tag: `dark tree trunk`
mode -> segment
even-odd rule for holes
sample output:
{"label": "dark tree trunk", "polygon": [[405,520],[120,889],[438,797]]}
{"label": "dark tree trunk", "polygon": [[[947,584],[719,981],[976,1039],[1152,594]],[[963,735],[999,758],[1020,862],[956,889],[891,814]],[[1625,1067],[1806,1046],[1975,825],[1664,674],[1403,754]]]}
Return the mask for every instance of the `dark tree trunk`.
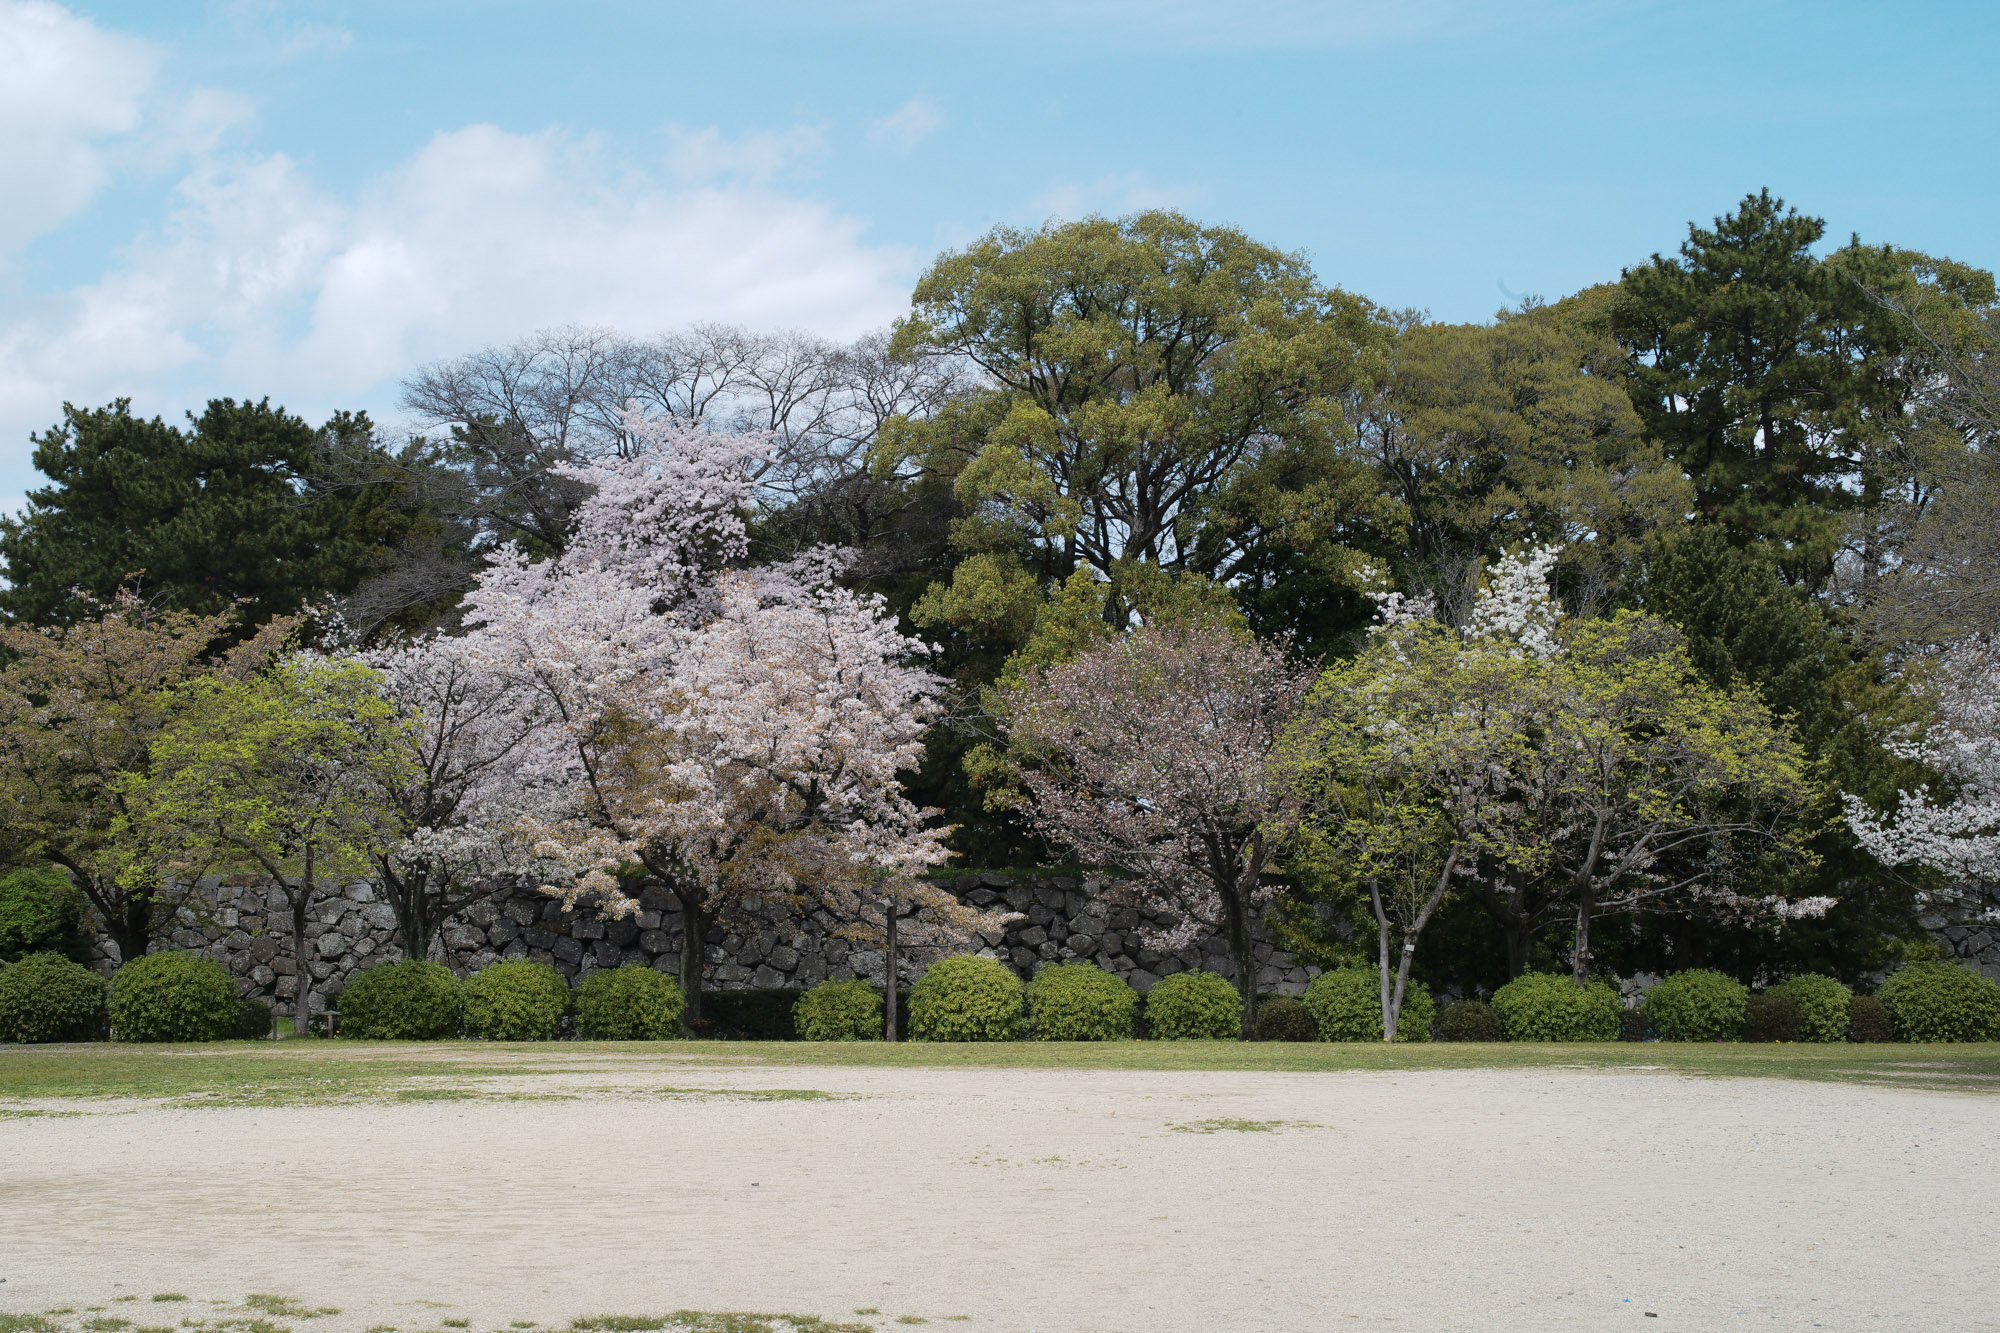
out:
{"label": "dark tree trunk", "polygon": [[398,943],[406,960],[427,959],[435,922],[430,919],[428,896],[425,892],[426,878],[422,871],[407,877],[396,874],[386,863],[378,862],[382,889],[395,917]]}
{"label": "dark tree trunk", "polygon": [[897,936],[898,932],[898,905],[891,901],[885,913],[885,1041],[894,1042],[898,1040],[898,989],[899,977]]}
{"label": "dark tree trunk", "polygon": [[1256,1030],[1256,986],[1255,961],[1252,952],[1249,893],[1234,890],[1224,895],[1225,923],[1225,937],[1236,972],[1236,987],[1241,1001],[1239,1040],[1254,1041]]}
{"label": "dark tree trunk", "polygon": [[1594,902],[1592,890],[1587,886],[1579,892],[1573,955],[1573,975],[1576,986],[1581,990],[1586,988],[1590,967],[1590,925]]}
{"label": "dark tree trunk", "polygon": [[150,946],[152,931],[152,904],[149,896],[133,895],[125,898],[118,910],[105,915],[105,929],[119,949],[121,963],[131,961],[146,954]]}
{"label": "dark tree trunk", "polygon": [[683,926],[679,951],[680,983],[686,1002],[683,1017],[684,1024],[692,1033],[702,1018],[703,970],[707,931],[710,924],[699,887],[691,894],[677,887],[673,890],[680,906]]}
{"label": "dark tree trunk", "polygon": [[293,954],[295,966],[294,1031],[296,1036],[306,1036],[309,1025],[309,999],[311,992],[311,976],[308,965],[305,935],[310,894],[304,892],[289,896],[291,900],[293,935]]}

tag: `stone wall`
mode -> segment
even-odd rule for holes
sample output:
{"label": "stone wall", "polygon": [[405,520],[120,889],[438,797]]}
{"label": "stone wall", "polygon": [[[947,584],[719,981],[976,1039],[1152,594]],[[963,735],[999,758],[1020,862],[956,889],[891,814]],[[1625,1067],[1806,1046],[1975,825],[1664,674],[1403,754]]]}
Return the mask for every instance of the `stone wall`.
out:
{"label": "stone wall", "polygon": [[[1092,961],[1144,992],[1162,975],[1203,968],[1233,979],[1234,969],[1219,935],[1170,954],[1149,949],[1139,935],[1144,913],[1104,902],[1098,881],[1060,876],[989,874],[956,877],[949,885],[972,906],[1018,911],[1022,918],[973,942],[972,951],[1004,960],[1026,979],[1041,962]],[[681,916],[670,896],[648,891],[635,918],[609,921],[561,909],[559,902],[527,892],[475,904],[445,927],[432,955],[463,975],[502,959],[527,958],[551,964],[572,980],[592,970],[636,963],[677,974]],[[881,949],[837,938],[838,921],[823,911],[797,916],[752,908],[742,918],[708,933],[704,979],[706,988],[808,987],[826,979],[883,979],[885,967]],[[289,912],[280,893],[256,882],[209,882],[203,886],[204,912],[185,911],[168,940],[169,947],[209,951],[234,974],[244,995],[271,1001],[278,1014],[291,1015],[298,982],[291,953]],[[313,908],[307,932],[312,1012],[325,1008],[356,969],[402,956],[394,941],[394,916],[369,883],[358,882]],[[1254,949],[1259,990],[1298,994],[1317,970],[1272,947],[1258,921]],[[912,983],[939,951],[904,948],[899,981]],[[116,967],[116,947],[100,937],[97,952],[101,969]]]}
{"label": "stone wall", "polygon": [[1954,959],[1996,981],[2000,981],[2000,886],[1961,886],[1955,900],[1948,905],[1935,907],[1922,918],[1920,923],[1937,943],[1946,957]]}

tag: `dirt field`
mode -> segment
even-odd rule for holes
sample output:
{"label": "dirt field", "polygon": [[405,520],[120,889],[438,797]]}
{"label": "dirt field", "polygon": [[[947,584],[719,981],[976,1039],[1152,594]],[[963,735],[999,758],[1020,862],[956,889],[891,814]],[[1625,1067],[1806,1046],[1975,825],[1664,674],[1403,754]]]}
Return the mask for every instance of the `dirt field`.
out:
{"label": "dirt field", "polygon": [[689,1071],[568,1102],[525,1099],[192,1109],[70,1102],[53,1114],[0,1120],[0,1311],[25,1312],[171,1291],[221,1301],[265,1291],[342,1309],[299,1333],[391,1326],[413,1333],[465,1318],[475,1333],[600,1313],[778,1309],[894,1326],[898,1316],[996,1330],[1585,1329],[2000,1328],[2000,1098],[1959,1093],[1583,1071],[1264,1073],[762,1067]]}

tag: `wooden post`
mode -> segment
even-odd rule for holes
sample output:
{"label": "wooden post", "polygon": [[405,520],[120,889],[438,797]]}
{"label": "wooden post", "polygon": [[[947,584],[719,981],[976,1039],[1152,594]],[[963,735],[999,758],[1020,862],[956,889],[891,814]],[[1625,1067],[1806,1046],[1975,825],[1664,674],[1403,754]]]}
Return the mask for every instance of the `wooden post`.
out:
{"label": "wooden post", "polygon": [[892,1042],[898,1041],[898,963],[897,944],[898,904],[892,899],[885,901],[885,931],[886,937],[885,966],[885,1040]]}

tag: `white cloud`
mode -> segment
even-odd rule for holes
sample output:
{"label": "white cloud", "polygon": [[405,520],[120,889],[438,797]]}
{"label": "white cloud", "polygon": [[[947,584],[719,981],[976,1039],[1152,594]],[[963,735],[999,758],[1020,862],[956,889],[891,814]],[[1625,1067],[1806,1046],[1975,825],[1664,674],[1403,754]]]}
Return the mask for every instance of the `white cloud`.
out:
{"label": "white cloud", "polygon": [[113,142],[140,128],[145,101],[160,64],[160,52],[149,43],[104,29],[44,0],[0,0],[0,147],[0,182],[8,201],[0,210],[0,260],[79,211],[113,177]]}
{"label": "white cloud", "polygon": [[1186,188],[1169,186],[1150,181],[1137,172],[1107,174],[1091,182],[1057,184],[1030,200],[1030,212],[1060,220],[1074,220],[1090,214],[1118,215],[1154,208],[1185,209],[1195,201],[1198,192]]}
{"label": "white cloud", "polygon": [[871,123],[869,135],[872,142],[891,146],[900,152],[907,153],[923,140],[942,128],[946,122],[942,106],[934,99],[923,94],[911,98],[891,113]]}
{"label": "white cloud", "polygon": [[811,175],[814,160],[824,156],[826,150],[825,131],[816,126],[797,126],[781,131],[760,131],[729,137],[715,127],[690,128],[675,124],[666,128],[668,167],[684,180],[707,182],[734,179],[763,182],[782,174]]}
{"label": "white cloud", "polygon": [[[322,189],[285,155],[205,160],[175,187],[168,214],[97,280],[43,300],[0,323],[0,490],[26,483],[26,432],[50,425],[65,399],[88,405],[131,394],[137,411],[176,413],[213,395],[268,395],[310,415],[341,406],[392,409],[395,379],[421,362],[571,321],[649,333],[707,319],[849,336],[880,325],[902,310],[917,256],[865,242],[862,223],[822,203],[748,179],[677,180],[637,170],[594,139],[475,126],[438,134],[414,156],[344,198]],[[744,143],[694,131],[703,144]]]}

